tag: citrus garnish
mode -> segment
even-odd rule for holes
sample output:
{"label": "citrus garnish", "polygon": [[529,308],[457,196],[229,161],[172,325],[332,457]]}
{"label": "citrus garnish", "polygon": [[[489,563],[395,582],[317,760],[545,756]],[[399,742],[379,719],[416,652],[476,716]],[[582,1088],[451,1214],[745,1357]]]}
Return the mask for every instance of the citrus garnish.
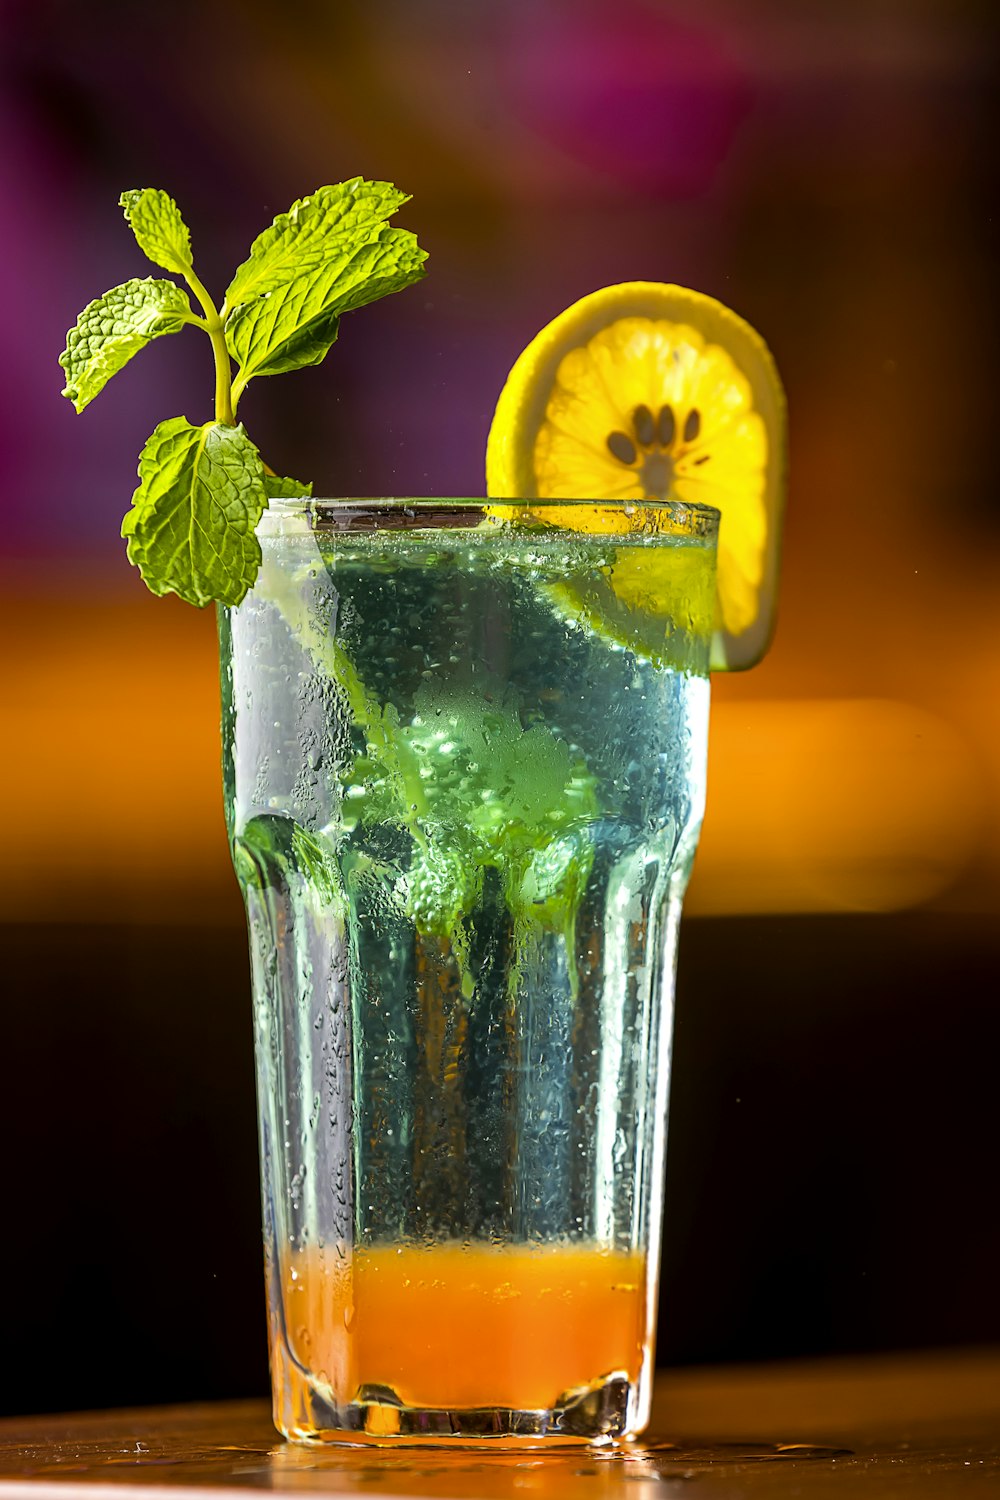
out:
{"label": "citrus garnish", "polygon": [[[487,445],[487,494],[494,498],[545,499],[548,503],[529,512],[541,522],[592,533],[632,529],[622,501],[667,501],[716,507],[721,513],[712,659],[713,668],[749,667],[762,656],[772,631],[785,468],[785,401],[775,364],[763,340],[744,320],[711,297],[673,285],[638,281],[609,287],[581,299],[545,327],[519,356],[499,397]],[[655,611],[654,560],[624,549],[609,575],[614,593],[624,604]],[[552,506],[552,500],[613,500],[616,506]],[[509,518],[524,511],[494,505],[492,514]]]}

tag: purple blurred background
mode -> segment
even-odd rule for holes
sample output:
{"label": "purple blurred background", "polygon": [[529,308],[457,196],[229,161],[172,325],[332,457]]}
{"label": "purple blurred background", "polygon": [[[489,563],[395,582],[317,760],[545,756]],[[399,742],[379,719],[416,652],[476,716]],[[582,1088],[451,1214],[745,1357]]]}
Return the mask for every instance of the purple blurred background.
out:
{"label": "purple blurred background", "polygon": [[63,335],[85,302],[147,267],[116,207],[122,188],[164,186],[190,222],[200,276],[219,296],[254,235],[298,195],[354,174],[391,179],[414,196],[399,218],[431,253],[421,286],[348,318],[324,366],[252,386],[240,413],[274,468],[314,480],[318,494],[480,494],[491,409],[512,361],[540,326],[576,297],[619,279],[677,280],[723,298],[765,333],[789,387],[792,474],[779,633],[769,659],[749,676],[716,680],[709,815],[682,950],[660,1358],[690,1362],[998,1339],[995,1085],[1000,889],[1000,502],[994,471],[996,7],[966,0],[372,0],[366,5],[220,0],[145,7],[118,0],[0,0],[0,275],[5,295],[0,383],[0,616],[9,640],[0,727],[7,840],[0,874],[14,1082],[1,1105],[10,1151],[5,1279],[14,1309],[0,1408],[14,1411],[243,1394],[266,1384],[257,1241],[252,1083],[242,914],[221,828],[212,618],[145,596],[117,536],[143,441],[160,418],[210,415],[212,361],[194,331],[154,343],[79,418],[60,396]]}

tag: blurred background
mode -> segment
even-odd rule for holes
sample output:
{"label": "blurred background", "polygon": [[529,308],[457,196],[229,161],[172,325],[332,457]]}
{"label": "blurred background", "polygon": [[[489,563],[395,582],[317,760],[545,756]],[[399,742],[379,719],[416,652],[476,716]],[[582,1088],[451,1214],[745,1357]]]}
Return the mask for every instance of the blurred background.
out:
{"label": "blurred background", "polygon": [[765,333],[785,378],[791,413],[791,483],[778,633],[767,661],[749,675],[715,679],[708,816],[682,933],[659,1358],[675,1364],[1000,1340],[997,1073],[1000,958],[1000,501],[995,476],[997,303],[993,135],[997,9],[987,0],[377,0],[354,6],[307,0],[175,0],[169,9],[117,0],[0,0],[0,271],[4,300],[0,388],[0,621],[2,625],[0,938],[6,982],[2,1282],[6,1290],[0,1412],[246,1395],[267,1388],[244,918],[222,826],[214,617],[146,595],[117,535],[145,437],[164,416],[210,416],[212,362],[195,332],[156,342],[79,419],[60,395],[63,336],[84,304],[116,282],[150,273],[116,207],[122,188],[164,186],[191,223],[200,277],[219,295],[254,235],[299,195],[354,174],[392,179],[414,196],[399,218],[431,253],[427,281],[346,321],[326,365],[252,387],[240,412],[275,469],[314,479],[318,494],[478,495],[492,406],[512,360],[541,325],[576,297],[618,279],[678,280],[724,299]]}

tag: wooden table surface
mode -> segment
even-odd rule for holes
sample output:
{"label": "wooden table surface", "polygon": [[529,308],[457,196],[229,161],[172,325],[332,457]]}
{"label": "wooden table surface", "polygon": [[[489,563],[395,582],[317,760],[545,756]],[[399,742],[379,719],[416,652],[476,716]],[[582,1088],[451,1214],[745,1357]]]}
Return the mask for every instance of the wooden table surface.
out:
{"label": "wooden table surface", "polygon": [[276,1436],[264,1402],[242,1402],[51,1417],[14,1418],[0,1422],[0,1500],[46,1500],[69,1500],[67,1488],[80,1492],[74,1500],[125,1500],[124,1491],[167,1485],[174,1500],[185,1491],[204,1500],[221,1488],[282,1492],[326,1491],[340,1498],[412,1496],[425,1500],[588,1500],[670,1500],[741,1500],[745,1497],[875,1500],[950,1500],[950,1496],[1000,1498],[1000,1352],[977,1351],[665,1372],[658,1377],[653,1422],[647,1440],[615,1451],[582,1448],[555,1453],[311,1447],[286,1444]]}

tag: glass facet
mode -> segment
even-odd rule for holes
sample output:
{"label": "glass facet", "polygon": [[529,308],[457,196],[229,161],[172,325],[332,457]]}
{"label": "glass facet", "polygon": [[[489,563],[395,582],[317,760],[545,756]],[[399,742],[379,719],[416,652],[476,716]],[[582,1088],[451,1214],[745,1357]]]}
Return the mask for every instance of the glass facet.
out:
{"label": "glass facet", "polygon": [[258,528],[264,559],[256,587],[238,607],[221,611],[227,824],[249,924],[256,1035],[265,1247],[275,1422],[288,1437],[310,1440],[606,1439],[639,1431],[647,1420],[652,1371],[677,923],[703,812],[716,512],[671,504],[578,505],[582,528],[544,524],[544,501],[490,515],[481,502],[277,501]]}

